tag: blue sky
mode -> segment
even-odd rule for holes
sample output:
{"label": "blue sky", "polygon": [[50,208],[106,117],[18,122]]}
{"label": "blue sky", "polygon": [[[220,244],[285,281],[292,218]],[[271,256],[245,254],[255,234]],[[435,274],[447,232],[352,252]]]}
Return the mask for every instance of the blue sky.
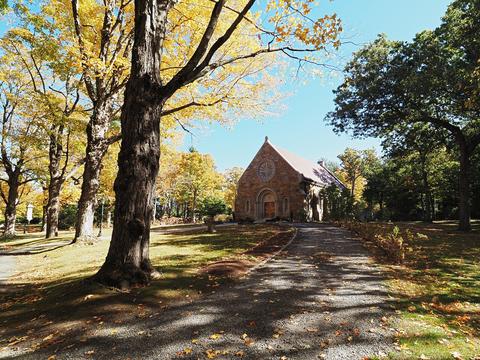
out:
{"label": "blue sky", "polygon": [[[272,143],[313,161],[323,158],[334,160],[347,147],[362,148],[379,148],[379,141],[375,139],[357,140],[346,134],[335,135],[330,127],[324,123],[325,114],[334,108],[332,91],[341,82],[341,73],[337,75],[310,80],[305,83],[305,78],[289,79],[285,86],[285,92],[292,94],[282,102],[283,107],[279,114],[270,118],[263,118],[261,122],[255,120],[243,119],[231,128],[226,128],[216,124],[198,129],[194,129],[195,137],[186,136],[182,148],[186,149],[192,145],[202,152],[212,154],[219,170],[237,166],[246,167],[268,134]],[[319,12],[324,13],[336,12],[342,20],[345,30],[343,37],[358,44],[364,44],[374,39],[380,33],[385,33],[389,38],[399,40],[409,40],[419,31],[436,27],[451,0],[319,0]],[[345,63],[359,46],[348,45],[341,48],[338,54],[336,62]],[[0,35],[4,32],[8,26],[0,17]]]}
{"label": "blue sky", "polygon": [[[285,88],[292,95],[284,101],[285,109],[279,115],[269,118],[265,118],[260,122],[253,120],[242,120],[230,129],[217,125],[209,126],[205,129],[194,129],[195,137],[186,136],[183,147],[187,148],[193,145],[198,151],[212,154],[219,170],[237,166],[246,167],[262,143],[267,134],[272,143],[313,161],[323,158],[334,160],[346,147],[363,148],[379,148],[379,141],[375,139],[357,140],[345,134],[339,136],[334,134],[331,128],[324,123],[325,114],[334,108],[332,91],[339,83],[342,77],[338,76],[311,80],[305,84],[305,79],[289,80]],[[321,0],[319,4],[320,8],[336,12],[343,21],[345,30],[344,36],[358,44],[364,44],[374,39],[380,33],[385,33],[389,38],[399,40],[410,40],[420,30],[436,28],[450,1],[446,0]],[[358,47],[348,45],[339,51],[337,61],[346,61]]]}

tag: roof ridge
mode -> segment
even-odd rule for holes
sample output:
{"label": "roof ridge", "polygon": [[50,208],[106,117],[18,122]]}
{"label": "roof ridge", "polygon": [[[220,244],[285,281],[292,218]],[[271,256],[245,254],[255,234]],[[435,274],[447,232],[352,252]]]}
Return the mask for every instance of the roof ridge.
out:
{"label": "roof ridge", "polygon": [[[279,147],[278,147],[270,142],[267,143],[280,155],[280,156],[283,159],[298,173],[303,175],[303,173],[293,164],[282,154],[282,151],[289,152]],[[294,155],[293,153],[292,155]]]}
{"label": "roof ridge", "polygon": [[333,183],[337,183],[340,187],[345,187],[341,180],[336,176],[328,169],[326,167],[312,161],[304,158],[296,154],[277,146],[272,144],[271,142],[267,140],[266,143],[272,147],[282,159],[284,159],[296,172],[300,174],[304,177],[313,181],[317,183],[327,185]]}

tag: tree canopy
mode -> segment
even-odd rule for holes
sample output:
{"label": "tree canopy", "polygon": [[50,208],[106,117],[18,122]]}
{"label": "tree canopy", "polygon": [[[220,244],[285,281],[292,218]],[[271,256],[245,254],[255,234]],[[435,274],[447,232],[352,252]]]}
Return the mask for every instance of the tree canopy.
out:
{"label": "tree canopy", "polygon": [[394,133],[402,134],[406,131],[411,131],[416,123],[425,123],[446,131],[459,150],[460,171],[459,180],[459,206],[460,228],[467,231],[470,227],[470,163],[472,154],[480,142],[480,132],[479,61],[478,40],[476,34],[480,31],[479,6],[477,2],[457,0],[450,5],[441,25],[433,31],[424,31],[416,35],[412,42],[390,41],[382,34],[373,42],[356,53],[345,69],[345,80],[335,92],[335,111],[328,114],[327,121],[339,132],[350,131],[356,136],[370,136],[387,137]]}

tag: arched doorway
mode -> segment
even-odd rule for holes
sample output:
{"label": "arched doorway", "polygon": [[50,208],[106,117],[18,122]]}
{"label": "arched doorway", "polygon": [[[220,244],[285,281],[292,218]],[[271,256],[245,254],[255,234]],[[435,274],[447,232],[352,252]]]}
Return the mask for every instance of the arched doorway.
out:
{"label": "arched doorway", "polygon": [[257,201],[257,215],[258,219],[271,219],[276,217],[277,213],[277,199],[276,195],[272,190],[268,189],[264,189],[258,194]]}

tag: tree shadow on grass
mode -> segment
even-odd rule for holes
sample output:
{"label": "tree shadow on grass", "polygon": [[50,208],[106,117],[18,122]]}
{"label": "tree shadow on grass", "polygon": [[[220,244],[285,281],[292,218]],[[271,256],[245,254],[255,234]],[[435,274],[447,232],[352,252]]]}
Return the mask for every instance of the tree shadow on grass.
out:
{"label": "tree shadow on grass", "polygon": [[[381,319],[388,307],[385,291],[380,284],[383,278],[377,269],[367,264],[368,258],[358,242],[348,237],[346,233],[330,227],[310,225],[302,230],[302,237],[277,259],[242,279],[230,280],[201,276],[187,276],[182,268],[163,268],[164,279],[154,282],[148,289],[137,289],[128,294],[115,292],[78,279],[67,284],[44,284],[59,292],[55,303],[42,304],[40,300],[32,304],[37,312],[27,313],[14,306],[9,316],[17,317],[15,324],[10,318],[9,327],[2,335],[5,339],[18,334],[23,321],[23,330],[32,329],[40,340],[34,342],[35,350],[31,353],[20,351],[15,354],[9,354],[11,358],[45,358],[57,352],[58,358],[92,358],[101,359],[132,358],[172,359],[176,358],[191,359],[204,358],[213,353],[216,357],[232,359],[239,351],[244,359],[270,359],[285,356],[289,358],[312,359],[323,352],[334,358],[354,359],[391,345]],[[332,261],[327,261],[314,256],[319,249],[332,253]],[[176,294],[173,301],[161,296],[170,291]],[[196,298],[191,294],[200,292],[204,294]],[[27,339],[16,346],[23,346],[28,343]],[[3,311],[0,320],[5,321]],[[374,326],[375,332],[367,331]]]}
{"label": "tree shadow on grass", "polygon": [[288,232],[288,228],[279,230],[279,227],[274,225],[256,225],[252,226],[238,226],[234,231],[225,228],[219,229],[216,233],[212,234],[205,232],[191,234],[193,232],[183,233],[179,233],[163,235],[163,238],[152,243],[150,248],[155,248],[163,246],[174,246],[178,248],[187,248],[196,247],[201,250],[208,251],[220,251],[228,253],[236,253],[248,250],[260,242],[268,239],[282,231]]}

